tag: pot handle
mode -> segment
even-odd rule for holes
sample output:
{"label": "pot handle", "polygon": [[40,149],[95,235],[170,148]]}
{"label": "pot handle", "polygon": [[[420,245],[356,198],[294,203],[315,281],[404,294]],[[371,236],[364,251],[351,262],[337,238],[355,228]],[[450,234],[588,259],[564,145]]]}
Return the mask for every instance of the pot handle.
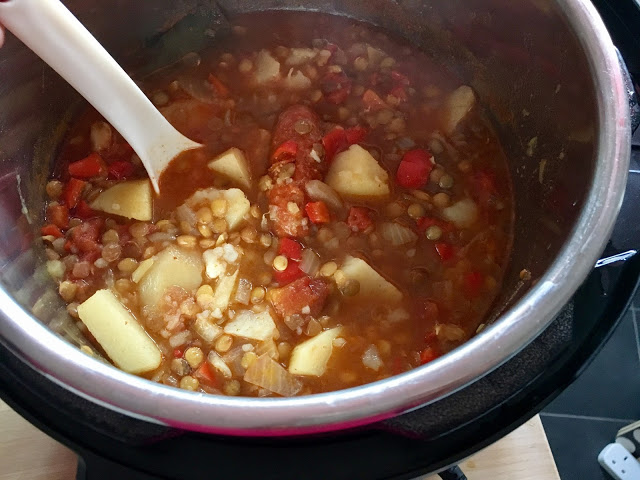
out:
{"label": "pot handle", "polygon": [[618,48],[616,48],[616,52],[620,65],[622,73],[629,105],[631,130],[632,134],[634,133],[640,124],[640,106],[638,103],[638,97],[635,89],[634,84],[625,62]]}

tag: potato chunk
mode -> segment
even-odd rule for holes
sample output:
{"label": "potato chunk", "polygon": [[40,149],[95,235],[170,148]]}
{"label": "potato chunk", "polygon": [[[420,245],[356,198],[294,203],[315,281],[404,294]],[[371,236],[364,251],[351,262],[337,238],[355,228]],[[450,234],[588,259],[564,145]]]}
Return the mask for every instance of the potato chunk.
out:
{"label": "potato chunk", "polygon": [[326,178],[325,182],[343,197],[369,197],[386,198],[389,194],[388,174],[378,163],[368,151],[358,145],[352,145],[349,149],[337,155],[332,163]]}
{"label": "potato chunk", "polygon": [[154,307],[158,306],[167,289],[172,286],[178,286],[191,293],[202,284],[202,274],[203,266],[201,258],[198,253],[171,246],[156,255],[154,262],[139,282],[139,292],[142,305]]}
{"label": "potato chunk", "polygon": [[336,327],[325,331],[298,345],[293,349],[288,369],[290,373],[298,375],[320,376],[324,374],[333,349],[333,342],[342,331],[342,327]]}
{"label": "potato chunk", "polygon": [[442,121],[445,132],[449,134],[453,133],[457,128],[460,123],[472,109],[476,102],[476,98],[474,92],[469,86],[463,85],[452,92],[446,101],[442,113]]}
{"label": "potato chunk", "polygon": [[104,289],[98,291],[77,308],[79,317],[111,359],[118,367],[127,372],[137,374],[147,372],[158,368],[162,359],[160,350],[131,313],[124,307],[110,290]]}
{"label": "potato chunk", "polygon": [[347,256],[341,268],[347,279],[358,280],[360,287],[358,297],[364,296],[374,298],[380,301],[395,302],[399,302],[402,298],[402,293],[391,283],[387,280],[365,261],[357,257]]}
{"label": "potato chunk", "polygon": [[255,63],[256,67],[255,72],[255,78],[257,83],[262,84],[268,83],[279,78],[280,74],[280,63],[276,60],[273,57],[267,50],[261,50],[257,55]]}
{"label": "potato chunk", "polygon": [[224,328],[224,332],[231,335],[238,336],[254,340],[265,341],[273,338],[276,330],[276,325],[268,310],[257,314],[249,310],[244,310],[237,313],[233,320],[226,324]]}
{"label": "potato chunk", "polygon": [[147,180],[136,180],[119,183],[100,193],[97,197],[91,204],[91,208],[111,214],[117,215],[142,221],[150,221],[152,218],[152,195],[150,182]]}
{"label": "potato chunk", "polygon": [[233,147],[219,155],[210,162],[207,166],[214,171],[228,178],[237,184],[245,188],[250,188],[251,182],[251,176],[247,161],[243,153],[240,149]]}

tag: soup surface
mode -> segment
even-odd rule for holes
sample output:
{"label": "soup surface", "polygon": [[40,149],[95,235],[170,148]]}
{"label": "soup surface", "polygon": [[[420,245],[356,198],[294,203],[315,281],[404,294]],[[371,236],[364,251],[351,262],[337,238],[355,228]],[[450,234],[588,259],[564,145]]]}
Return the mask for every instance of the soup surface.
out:
{"label": "soup surface", "polygon": [[175,159],[161,179],[161,196],[155,196],[139,159],[122,137],[93,110],[86,111],[72,126],[61,149],[52,180],[47,185],[46,223],[42,228],[50,274],[59,282],[59,293],[98,353],[122,369],[171,386],[208,393],[255,396],[291,396],[336,390],[375,381],[426,364],[462,343],[477,331],[498,293],[509,254],[512,231],[512,195],[505,156],[480,107],[475,93],[418,51],[364,24],[318,14],[251,15],[237,18],[232,35],[212,51],[191,55],[142,82],[149,97],[176,129],[205,146]]}

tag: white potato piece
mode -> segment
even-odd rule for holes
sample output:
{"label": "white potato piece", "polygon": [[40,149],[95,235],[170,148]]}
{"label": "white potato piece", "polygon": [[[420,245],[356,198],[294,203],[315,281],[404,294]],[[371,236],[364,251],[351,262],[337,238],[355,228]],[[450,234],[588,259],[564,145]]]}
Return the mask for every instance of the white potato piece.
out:
{"label": "white potato piece", "polygon": [[203,266],[201,257],[197,252],[170,246],[155,256],[155,260],[139,283],[139,292],[142,305],[154,307],[158,306],[167,289],[173,286],[181,287],[188,292],[194,292],[202,283],[202,274]]}
{"label": "white potato piece", "polygon": [[327,366],[328,361],[333,351],[333,342],[342,331],[342,327],[336,327],[325,331],[296,346],[292,351],[288,369],[291,374],[299,375],[320,376],[324,374]]}
{"label": "white potato piece", "polygon": [[276,326],[274,321],[269,312],[265,311],[257,314],[249,310],[242,310],[237,313],[233,320],[227,323],[224,328],[224,332],[228,334],[241,337],[255,340],[264,341],[271,339],[274,335],[276,330]]}
{"label": "white potato piece", "polygon": [[237,269],[235,273],[231,275],[222,275],[218,281],[216,286],[211,304],[211,310],[219,308],[222,313],[228,308],[232,294],[234,293],[237,284],[239,269]]}
{"label": "white potato piece", "polygon": [[457,128],[460,123],[472,109],[475,105],[476,99],[474,92],[469,86],[464,85],[459,87],[450,94],[444,105],[442,113],[442,122],[445,132],[449,134],[453,133]]}
{"label": "white potato piece", "polygon": [[273,57],[267,50],[261,50],[256,57],[255,66],[255,80],[260,84],[268,83],[279,78],[280,74],[280,63],[276,60]]}
{"label": "white potato piece", "polygon": [[217,173],[226,177],[244,188],[250,188],[251,182],[251,175],[245,155],[240,149],[233,147],[219,155],[209,162],[208,167]]}
{"label": "white potato piece", "polygon": [[478,215],[478,208],[474,201],[468,198],[464,198],[450,206],[443,209],[442,212],[443,217],[453,223],[459,228],[469,228],[476,222]]}
{"label": "white potato piece", "polygon": [[361,286],[357,297],[365,296],[374,298],[379,301],[394,302],[399,302],[402,298],[402,293],[391,283],[381,275],[363,259],[347,255],[340,269],[344,274],[347,279],[357,280]]}
{"label": "white potato piece", "polygon": [[131,313],[120,302],[110,290],[104,289],[98,291],[83,303],[78,306],[77,310],[80,318],[110,358],[118,367],[127,372],[137,374],[144,373],[158,368],[162,359],[160,350]]}
{"label": "white potato piece", "polygon": [[90,205],[93,209],[107,213],[117,215],[142,221],[150,221],[152,218],[153,204],[151,186],[149,180],[144,179],[119,183],[100,193]]}
{"label": "white potato piece", "polygon": [[358,145],[352,145],[349,149],[337,155],[332,163],[326,178],[325,182],[343,197],[369,197],[386,198],[389,194],[389,181],[388,174],[368,151]]}
{"label": "white potato piece", "polygon": [[250,203],[241,189],[234,188],[222,191],[222,194],[228,203],[228,208],[225,217],[228,227],[228,231],[231,231],[237,228],[244,220],[246,215],[248,215],[250,208]]}
{"label": "white potato piece", "polygon": [[289,66],[298,66],[308,62],[314,59],[317,55],[318,51],[317,49],[303,48],[291,48],[290,53],[285,62]]}

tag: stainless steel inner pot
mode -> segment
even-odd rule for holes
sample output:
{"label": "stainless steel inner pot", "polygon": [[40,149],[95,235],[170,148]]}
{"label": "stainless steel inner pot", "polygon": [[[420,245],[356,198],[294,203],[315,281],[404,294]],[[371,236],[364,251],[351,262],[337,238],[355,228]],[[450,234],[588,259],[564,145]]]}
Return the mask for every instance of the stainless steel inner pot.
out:
{"label": "stainless steel inner pot", "polygon": [[[284,399],[233,398],[192,393],[149,382],[85,355],[76,347],[85,341],[67,315],[45,270],[38,232],[43,210],[44,186],[56,148],[79,95],[13,37],[0,52],[0,217],[3,227],[0,236],[0,341],[25,361],[62,386],[97,403],[132,416],[178,428],[239,435],[286,435],[341,429],[385,418],[442,398],[491,371],[511,357],[542,332],[588,274],[608,238],[623,196],[629,159],[629,119],[623,80],[614,47],[604,26],[589,0],[451,0],[447,2],[367,0],[316,0],[289,2],[282,0],[220,0],[219,5],[232,18],[235,13],[268,9],[300,9],[330,12],[368,21],[405,37],[443,63],[476,89],[496,126],[510,160],[516,195],[516,233],[513,255],[501,299],[496,303],[491,325],[467,343],[434,362],[401,375],[361,387],[324,394]],[[65,3],[124,66],[135,73],[149,40],[168,30],[174,54],[183,54],[203,43],[212,5],[207,1],[114,0],[102,1],[70,0]],[[533,274],[531,282],[521,282],[519,273],[524,267]],[[170,29],[194,18],[197,28]]]}

